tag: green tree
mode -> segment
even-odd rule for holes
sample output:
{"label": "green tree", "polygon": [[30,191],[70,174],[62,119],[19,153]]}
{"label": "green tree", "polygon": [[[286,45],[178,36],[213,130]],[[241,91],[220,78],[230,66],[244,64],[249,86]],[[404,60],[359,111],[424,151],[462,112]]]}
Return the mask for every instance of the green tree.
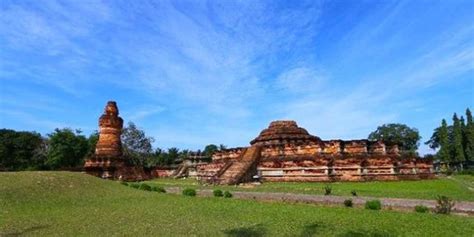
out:
{"label": "green tree", "polygon": [[468,109],[466,109],[466,124],[464,127],[464,151],[466,160],[473,161],[474,161],[474,125],[473,118],[471,112],[468,107]]}
{"label": "green tree", "polygon": [[[425,144],[430,146],[429,147],[432,149],[436,149],[440,148],[439,140],[440,141],[439,135],[439,131],[441,128],[442,127],[437,127],[439,128],[434,129],[434,131],[430,139],[431,140],[426,141]],[[452,125],[448,125],[447,127],[448,135],[448,143],[451,144],[453,143],[453,127]]]}
{"label": "green tree", "polygon": [[227,146],[223,145],[225,144],[220,144],[219,147],[220,152],[221,151],[227,149]]}
{"label": "green tree", "polygon": [[178,161],[181,162],[188,158],[188,157],[190,153],[191,152],[187,149],[183,149],[185,150],[182,150],[179,152]]}
{"label": "green tree", "polygon": [[456,162],[463,162],[465,161],[463,145],[462,125],[456,113],[454,113],[453,118],[453,136],[452,151],[451,149],[452,155],[452,160]]}
{"label": "green tree", "polygon": [[152,144],[154,141],[154,137],[147,137],[144,131],[139,129],[133,122],[129,122],[127,126],[123,129],[122,133],[121,138],[123,145],[124,152],[132,161],[136,165],[145,166],[148,160],[152,154]]}
{"label": "green tree", "polygon": [[152,167],[153,166],[162,166],[166,164],[167,160],[167,156],[166,152],[161,149],[162,148],[157,148],[153,153],[151,158],[149,161],[148,166]]}
{"label": "green tree", "polygon": [[207,145],[204,149],[203,154],[207,159],[211,159],[213,154],[215,154],[213,153],[219,150],[219,149],[217,145],[214,144],[211,144]]}
{"label": "green tree", "polygon": [[450,152],[450,145],[449,138],[447,122],[443,118],[441,127],[438,130],[438,136],[437,134],[438,139],[438,143],[440,148],[438,152],[437,153],[437,158],[442,161],[446,162],[450,162],[451,161]]}
{"label": "green tree", "polygon": [[85,157],[89,149],[89,145],[88,141],[86,137],[80,134],[81,133],[80,129],[73,132],[70,128],[66,128],[62,129],[55,129],[54,133],[48,134],[49,140],[47,153],[46,155],[47,159],[46,163],[51,169],[66,168],[70,168],[77,167],[82,164]]}
{"label": "green tree", "polygon": [[400,150],[407,152],[415,152],[418,148],[421,137],[417,129],[415,128],[411,128],[404,124],[385,124],[378,127],[377,130],[369,134],[368,139],[371,140],[381,140],[387,143],[391,143],[399,145]]}
{"label": "green tree", "polygon": [[15,170],[36,169],[40,169],[44,163],[44,157],[39,155],[44,143],[43,139],[39,133],[33,132],[19,132],[8,129],[0,129],[0,169],[15,171]]}
{"label": "green tree", "polygon": [[169,148],[167,152],[168,153],[167,162],[166,164],[169,165],[176,163],[179,159],[179,149],[175,147],[171,147],[173,148]]}
{"label": "green tree", "polygon": [[96,145],[98,141],[99,137],[99,135],[98,131],[94,131],[88,138],[88,143],[89,149],[87,155],[88,156],[93,155],[95,152]]}

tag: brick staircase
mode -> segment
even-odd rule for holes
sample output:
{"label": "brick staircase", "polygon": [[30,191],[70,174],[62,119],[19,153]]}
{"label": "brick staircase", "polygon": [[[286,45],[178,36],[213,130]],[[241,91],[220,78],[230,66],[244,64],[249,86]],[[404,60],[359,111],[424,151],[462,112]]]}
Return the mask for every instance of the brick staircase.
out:
{"label": "brick staircase", "polygon": [[240,183],[245,177],[249,175],[248,172],[252,170],[250,169],[255,166],[256,162],[260,156],[260,146],[252,146],[247,149],[243,154],[241,159],[237,161],[233,161],[226,169],[218,178],[220,184],[225,184],[229,185],[236,184]]}
{"label": "brick staircase", "polygon": [[171,176],[175,178],[180,178],[186,176],[186,172],[188,168],[188,166],[187,165],[183,163],[184,164],[180,164],[177,169],[173,172]]}

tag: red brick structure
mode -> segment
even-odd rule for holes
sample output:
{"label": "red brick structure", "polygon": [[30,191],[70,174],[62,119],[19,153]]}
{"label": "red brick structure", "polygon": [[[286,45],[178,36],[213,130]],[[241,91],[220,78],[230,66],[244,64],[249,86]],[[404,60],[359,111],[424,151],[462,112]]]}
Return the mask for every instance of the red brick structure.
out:
{"label": "red brick structure", "polygon": [[95,154],[87,159],[84,166],[86,173],[100,177],[110,179],[115,179],[131,181],[148,179],[149,175],[144,171],[142,167],[137,167],[129,164],[128,160],[123,154],[122,149],[121,136],[123,125],[123,119],[117,115],[119,115],[119,111],[115,101],[108,101],[104,112],[99,119],[99,139],[96,145]]}
{"label": "red brick structure", "polygon": [[202,164],[197,167],[198,175],[200,179],[215,183],[232,184],[249,181],[255,176],[267,181],[358,181],[381,180],[420,179],[434,177],[432,161],[413,156],[399,154],[398,146],[393,144],[386,144],[381,141],[355,140],[344,141],[340,140],[323,141],[319,137],[311,135],[304,129],[297,126],[296,121],[273,121],[270,126],[262,131],[259,136],[250,142],[251,147],[229,149],[215,153],[210,164]]}

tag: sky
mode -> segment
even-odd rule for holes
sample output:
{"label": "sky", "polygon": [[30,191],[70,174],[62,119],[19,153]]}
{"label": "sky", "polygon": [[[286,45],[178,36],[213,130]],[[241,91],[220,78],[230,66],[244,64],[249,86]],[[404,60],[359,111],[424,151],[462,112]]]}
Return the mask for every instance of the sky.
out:
{"label": "sky", "polygon": [[313,134],[324,139],[364,139],[380,125],[388,123],[403,123],[418,129],[422,137],[420,154],[433,153],[424,143],[444,118],[450,122],[454,111],[462,115],[467,108],[474,109],[474,1],[388,1],[337,0],[333,1],[230,1],[181,1],[119,1],[44,1],[0,0],[0,128],[35,131],[45,135],[57,128],[81,129],[85,135],[98,129],[98,118],[109,100],[116,101],[125,123],[131,121],[155,139],[154,147],[201,150],[207,144],[224,144],[230,147],[245,146],[274,120],[286,119],[293,120]]}

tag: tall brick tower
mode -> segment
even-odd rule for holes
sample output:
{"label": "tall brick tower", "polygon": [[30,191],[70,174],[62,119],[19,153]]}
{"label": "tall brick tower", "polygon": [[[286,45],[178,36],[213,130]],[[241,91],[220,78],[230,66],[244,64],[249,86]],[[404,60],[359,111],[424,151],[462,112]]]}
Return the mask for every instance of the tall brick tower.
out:
{"label": "tall brick tower", "polygon": [[99,120],[99,139],[96,145],[95,156],[101,158],[105,158],[114,159],[121,158],[123,154],[122,149],[121,139],[120,138],[123,126],[123,119],[118,116],[119,112],[115,101],[108,101],[104,113]]}
{"label": "tall brick tower", "polygon": [[120,169],[125,168],[125,161],[122,150],[121,138],[120,138],[123,126],[123,119],[118,116],[119,112],[116,102],[112,101],[108,101],[106,106],[104,112],[99,119],[99,139],[96,145],[95,154],[87,159],[84,165],[84,170],[89,174],[100,177],[110,179],[114,179],[119,178]]}
{"label": "tall brick tower", "polygon": [[143,167],[133,165],[123,153],[122,149],[121,136],[123,125],[123,119],[117,115],[119,115],[119,111],[115,101],[109,101],[106,106],[104,112],[99,119],[99,138],[96,145],[95,154],[90,157],[88,157],[84,165],[84,171],[89,174],[103,178],[110,179],[114,179],[130,181],[135,181],[149,179],[151,175],[144,171]]}

